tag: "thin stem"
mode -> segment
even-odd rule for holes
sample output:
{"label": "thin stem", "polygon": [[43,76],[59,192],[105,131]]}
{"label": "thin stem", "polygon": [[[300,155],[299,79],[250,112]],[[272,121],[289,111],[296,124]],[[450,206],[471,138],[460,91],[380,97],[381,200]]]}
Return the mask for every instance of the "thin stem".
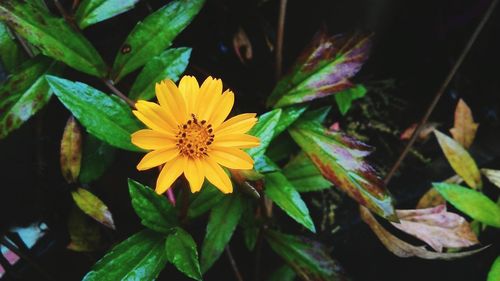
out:
{"label": "thin stem", "polygon": [[116,95],[127,103],[130,107],[135,108],[135,102],[127,97],[120,91],[115,87],[112,80],[102,79],[103,83]]}
{"label": "thin stem", "polygon": [[13,32],[15,36],[21,45],[24,50],[31,59],[32,57],[33,59],[34,55],[32,51],[25,40],[15,32]]}
{"label": "thin stem", "polygon": [[279,16],[278,20],[277,35],[276,41],[275,64],[275,75],[277,81],[280,77],[282,73],[282,54],[283,44],[284,32],[285,18],[286,12],[287,0],[280,0]]}
{"label": "thin stem", "polygon": [[56,7],[61,14],[71,27],[72,26],[75,30],[80,31],[78,26],[71,15],[67,12],[63,6],[59,1],[60,0],[54,0],[54,3]]}
{"label": "thin stem", "polygon": [[230,247],[228,244],[225,248],[225,251],[229,260],[236,277],[237,280],[240,281],[244,281],[244,280],[238,268],[235,260],[230,249]]}
{"label": "thin stem", "polygon": [[76,11],[76,10],[78,7],[80,3],[80,0],[73,0],[72,7],[72,11]]}
{"label": "thin stem", "polygon": [[493,0],[485,13],[483,17],[466,44],[459,57],[453,66],[439,89],[436,93],[435,96],[418,125],[406,146],[395,163],[384,179],[384,184],[387,185],[390,181],[400,166],[415,142],[420,132],[435,108],[440,99],[466,57],[476,40],[478,36],[487,22],[495,8],[499,0]]}

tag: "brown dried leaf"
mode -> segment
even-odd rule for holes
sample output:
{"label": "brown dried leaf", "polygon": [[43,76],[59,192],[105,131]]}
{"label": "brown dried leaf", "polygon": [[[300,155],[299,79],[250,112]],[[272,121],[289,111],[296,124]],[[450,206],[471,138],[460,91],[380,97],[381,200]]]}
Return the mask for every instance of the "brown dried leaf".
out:
{"label": "brown dried leaf", "polygon": [[382,227],[367,208],[360,206],[360,215],[364,222],[368,224],[368,225],[388,250],[397,256],[403,258],[416,256],[425,259],[442,259],[447,260],[465,257],[481,251],[489,247],[489,245],[478,249],[463,252],[447,253],[440,253],[426,250],[424,246],[414,246],[398,238]]}
{"label": "brown dried leaf", "polygon": [[235,52],[239,59],[243,64],[247,61],[252,59],[253,57],[253,52],[251,43],[245,31],[240,27],[233,37],[233,47]]}
{"label": "brown dried leaf", "polygon": [[457,248],[468,247],[479,243],[468,222],[462,217],[453,213],[447,212],[445,204],[433,208],[410,210],[396,210],[401,223],[391,223],[397,228],[405,232],[418,238],[426,243],[438,252],[442,252],[442,248]]}
{"label": "brown dried leaf", "polygon": [[481,171],[487,178],[492,184],[500,188],[500,170],[496,170],[483,168]]}
{"label": "brown dried leaf", "polygon": [[454,122],[454,127],[450,131],[454,139],[458,142],[465,148],[469,148],[474,141],[479,124],[474,122],[471,110],[465,102],[461,98],[458,103],[455,111]]}
{"label": "brown dried leaf", "polygon": [[60,161],[61,171],[63,176],[69,184],[75,182],[79,175],[80,171],[82,154],[81,151],[81,135],[80,130],[76,121],[72,115],[67,121],[61,141],[60,152]]}
{"label": "brown dried leaf", "polygon": [[[417,140],[424,141],[426,140],[433,131],[435,129],[439,126],[439,123],[433,122],[428,122],[430,123],[426,123],[420,131]],[[400,136],[400,140],[409,140],[413,134],[416,129],[418,125],[417,123],[413,123],[413,124],[402,132]]]}
{"label": "brown dried leaf", "polygon": [[[437,191],[434,187],[431,187],[421,198],[417,204],[416,208],[421,209],[433,207],[447,203],[446,202],[446,201]],[[448,183],[452,183],[459,184],[463,182],[463,180],[460,176],[456,175],[453,176],[445,180],[444,182]]]}

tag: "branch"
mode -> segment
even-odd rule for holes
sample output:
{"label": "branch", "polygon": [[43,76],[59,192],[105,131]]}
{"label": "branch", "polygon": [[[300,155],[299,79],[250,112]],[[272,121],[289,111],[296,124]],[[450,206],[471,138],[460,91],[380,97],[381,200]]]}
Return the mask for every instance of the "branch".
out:
{"label": "branch", "polygon": [[126,96],[114,86],[113,81],[109,80],[107,80],[103,78],[102,81],[113,93],[127,103],[131,108],[135,108],[135,102]]}
{"label": "branch", "polygon": [[228,244],[225,248],[225,251],[232,267],[235,274],[237,280],[240,281],[244,281],[242,276],[238,268],[231,251],[229,246]]}
{"label": "branch", "polygon": [[283,45],[284,29],[286,10],[287,0],[280,0],[280,6],[278,22],[276,43],[275,62],[275,75],[277,81],[280,77],[282,73],[282,53]]}

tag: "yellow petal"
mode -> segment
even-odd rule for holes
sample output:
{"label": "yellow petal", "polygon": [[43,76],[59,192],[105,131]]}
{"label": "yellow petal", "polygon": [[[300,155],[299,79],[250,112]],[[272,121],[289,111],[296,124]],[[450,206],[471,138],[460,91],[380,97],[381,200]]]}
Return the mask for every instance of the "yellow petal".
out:
{"label": "yellow petal", "polygon": [[260,145],[260,141],[258,137],[253,136],[245,134],[230,134],[226,135],[222,135],[222,136],[217,135],[215,136],[215,140],[212,146],[217,147],[225,147],[244,148],[248,148],[255,147],[259,145]]}
{"label": "yellow petal", "polygon": [[177,125],[173,116],[157,104],[156,103],[140,100],[135,105],[138,111],[139,111],[150,120],[157,124],[159,126],[169,130],[177,130]]}
{"label": "yellow petal", "polygon": [[141,171],[149,169],[154,167],[159,166],[171,160],[179,154],[179,150],[175,146],[171,146],[166,148],[155,150],[146,154],[138,164],[137,169]]}
{"label": "yellow petal", "polygon": [[233,190],[232,184],[230,179],[223,169],[216,162],[210,158],[206,158],[202,160],[204,170],[206,178],[216,187],[224,193],[231,193]]}
{"label": "yellow petal", "polygon": [[199,159],[194,159],[190,158],[187,160],[187,164],[186,167],[184,171],[184,174],[189,183],[190,187],[192,193],[198,192],[201,188],[204,180],[204,173]]}
{"label": "yellow petal", "polygon": [[239,149],[230,147],[215,147],[210,153],[210,157],[214,160],[221,165],[231,169],[253,169],[253,159],[246,153]]}
{"label": "yellow petal", "polygon": [[148,129],[144,129],[133,133],[131,136],[131,142],[135,145],[143,149],[157,149],[164,148],[168,146],[175,146],[175,139],[170,135],[157,131]]}
{"label": "yellow petal", "polygon": [[143,123],[148,127],[153,130],[161,132],[168,135],[171,135],[172,132],[167,128],[160,125],[154,121],[149,118],[149,117],[145,115],[141,112],[137,110],[132,110],[133,114]]}
{"label": "yellow petal", "polygon": [[212,77],[208,77],[203,83],[200,89],[199,95],[196,106],[197,114],[200,120],[208,120],[217,104],[221,103],[220,102],[222,90],[222,81],[219,79],[213,79]]}
{"label": "yellow petal", "polygon": [[199,90],[199,85],[195,77],[186,75],[180,80],[179,85],[179,90],[181,93],[185,101],[187,113],[196,113],[194,112],[194,108],[196,105],[196,100],[198,96]]}
{"label": "yellow petal", "polygon": [[182,124],[186,122],[187,118],[186,105],[177,86],[170,80],[165,80],[156,84],[155,88],[157,97],[160,104],[166,111],[170,112],[175,119],[177,124]]}
{"label": "yellow petal", "polygon": [[223,93],[219,103],[216,106],[211,116],[209,117],[208,122],[215,128],[217,128],[227,117],[232,109],[232,108],[234,104],[234,93],[228,90]]}
{"label": "yellow petal", "polygon": [[231,118],[223,123],[215,129],[215,135],[234,134],[242,134],[247,132],[256,124],[257,120],[255,113],[248,113],[244,114],[241,114]]}
{"label": "yellow petal", "polygon": [[182,173],[186,165],[187,157],[179,156],[166,163],[159,175],[157,180],[156,189],[155,189],[158,194],[161,194],[168,190],[174,182]]}

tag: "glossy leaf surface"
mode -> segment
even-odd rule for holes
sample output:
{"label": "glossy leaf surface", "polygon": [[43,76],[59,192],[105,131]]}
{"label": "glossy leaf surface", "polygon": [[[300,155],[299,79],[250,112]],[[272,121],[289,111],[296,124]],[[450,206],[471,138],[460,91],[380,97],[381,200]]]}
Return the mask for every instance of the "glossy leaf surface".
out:
{"label": "glossy leaf surface", "polygon": [[165,245],[167,260],[176,266],[176,268],[191,278],[197,280],[201,280],[202,278],[200,267],[198,259],[198,254],[196,244],[190,234],[180,228],[175,228],[174,232],[167,237]]}
{"label": "glossy leaf surface", "polygon": [[79,5],[77,10],[75,14],[75,20],[78,26],[82,29],[84,29],[89,26],[113,17],[123,13],[133,8],[139,0],[83,0]]}
{"label": "glossy leaf surface", "polygon": [[252,158],[257,159],[263,156],[273,137],[275,132],[275,129],[280,119],[282,109],[275,109],[259,116],[257,124],[247,133],[260,138],[260,145],[256,147],[247,150],[247,152]]}
{"label": "glossy leaf surface", "polygon": [[305,153],[301,152],[290,161],[284,168],[282,172],[297,191],[302,192],[306,192],[317,191],[327,189],[331,187],[332,183],[325,179],[321,173],[315,165],[311,160]]}

